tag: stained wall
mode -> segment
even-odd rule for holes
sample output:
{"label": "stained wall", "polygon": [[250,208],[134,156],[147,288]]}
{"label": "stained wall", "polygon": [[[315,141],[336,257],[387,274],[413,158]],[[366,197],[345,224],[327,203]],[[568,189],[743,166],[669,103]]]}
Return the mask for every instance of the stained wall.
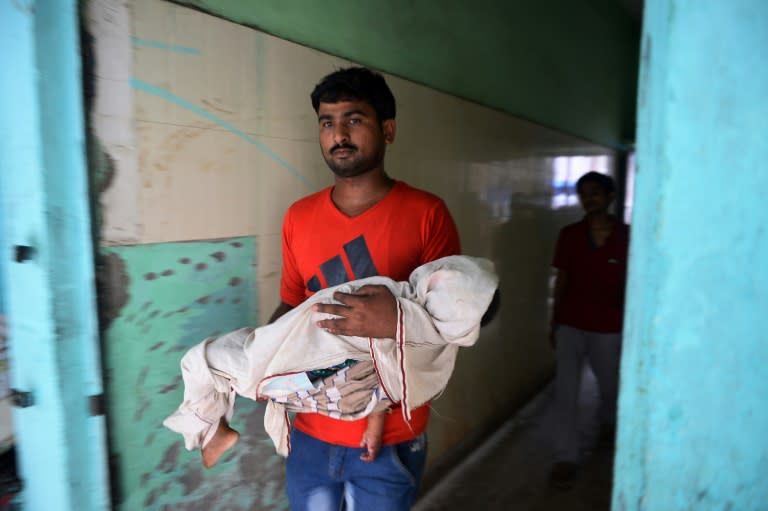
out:
{"label": "stained wall", "polygon": [[[99,217],[101,302],[114,497],[119,509],[287,509],[283,493],[283,465],[262,429],[262,406],[241,400],[233,425],[244,433],[243,441],[213,470],[202,470],[198,453],[184,451],[180,438],[159,424],[182,400],[178,364],[184,350],[205,337],[243,326],[263,324],[278,303],[281,219],[292,201],[333,182],[319,152],[315,117],[308,94],[321,76],[352,63],[191,9],[156,0],[129,1],[92,1],[84,14],[94,41],[95,95],[90,117],[92,132],[91,155]],[[390,175],[443,196],[457,222],[465,253],[492,258],[501,277],[502,310],[475,347],[461,351],[451,385],[433,405],[428,473],[436,472],[474,436],[490,429],[537,391],[551,375],[554,360],[546,342],[550,256],[559,226],[579,217],[572,184],[588,169],[612,173],[617,159],[613,150],[387,74],[398,103],[398,135],[384,163]]]}

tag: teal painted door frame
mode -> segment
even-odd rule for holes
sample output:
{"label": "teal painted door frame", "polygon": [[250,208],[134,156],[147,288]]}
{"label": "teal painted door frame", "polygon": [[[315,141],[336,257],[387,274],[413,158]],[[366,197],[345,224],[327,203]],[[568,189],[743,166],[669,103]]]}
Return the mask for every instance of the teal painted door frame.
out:
{"label": "teal painted door frame", "polygon": [[4,294],[10,329],[11,386],[28,394],[31,405],[15,409],[14,418],[20,476],[24,485],[22,500],[24,510],[92,510],[109,509],[106,463],[105,422],[100,401],[102,386],[94,287],[94,274],[88,200],[79,44],[78,6],[76,0],[0,0],[0,46],[3,50],[3,68],[0,77],[0,200],[4,235],[0,257],[4,257]]}
{"label": "teal painted door frame", "polygon": [[765,200],[768,181],[768,3],[763,0],[658,0],[645,3],[638,113],[637,168],[624,336],[613,501],[614,511],[762,511],[768,508],[768,380],[768,211]]}

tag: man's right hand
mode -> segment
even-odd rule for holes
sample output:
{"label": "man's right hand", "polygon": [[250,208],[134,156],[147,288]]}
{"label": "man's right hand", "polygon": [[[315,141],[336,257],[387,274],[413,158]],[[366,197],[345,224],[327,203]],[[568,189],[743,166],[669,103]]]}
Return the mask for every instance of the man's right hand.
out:
{"label": "man's right hand", "polygon": [[390,339],[395,338],[397,325],[397,302],[391,291],[385,285],[366,285],[350,293],[335,292],[332,298],[342,304],[329,304],[317,303],[313,305],[313,311],[333,315],[338,317],[319,321],[316,325],[335,335],[340,335]]}

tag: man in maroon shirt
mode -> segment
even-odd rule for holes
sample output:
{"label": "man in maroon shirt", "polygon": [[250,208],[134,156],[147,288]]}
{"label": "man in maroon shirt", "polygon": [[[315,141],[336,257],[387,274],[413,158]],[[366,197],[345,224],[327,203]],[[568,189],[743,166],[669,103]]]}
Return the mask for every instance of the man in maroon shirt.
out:
{"label": "man in maroon shirt", "polygon": [[579,459],[579,429],[578,402],[583,362],[587,359],[597,380],[600,394],[601,439],[612,441],[615,430],[618,382],[629,235],[629,227],[609,213],[608,209],[615,197],[615,186],[611,177],[595,172],[588,172],[577,181],[577,192],[586,216],[580,221],[566,226],[560,230],[552,265],[557,269],[550,340],[557,353],[557,371],[555,383],[557,419],[560,429],[555,442],[557,461],[552,468],[549,479],[556,484],[567,484],[576,476]]}

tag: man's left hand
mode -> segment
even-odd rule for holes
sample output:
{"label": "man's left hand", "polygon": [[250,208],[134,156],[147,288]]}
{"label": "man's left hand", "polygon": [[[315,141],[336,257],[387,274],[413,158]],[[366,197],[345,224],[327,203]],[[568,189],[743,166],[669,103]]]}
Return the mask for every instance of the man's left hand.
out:
{"label": "man's left hand", "polygon": [[317,312],[330,314],[340,317],[318,321],[317,325],[332,334],[339,335],[379,338],[394,338],[396,334],[397,310],[395,297],[387,287],[382,285],[366,285],[351,293],[334,292],[334,299],[342,304],[315,304],[312,309]]}

